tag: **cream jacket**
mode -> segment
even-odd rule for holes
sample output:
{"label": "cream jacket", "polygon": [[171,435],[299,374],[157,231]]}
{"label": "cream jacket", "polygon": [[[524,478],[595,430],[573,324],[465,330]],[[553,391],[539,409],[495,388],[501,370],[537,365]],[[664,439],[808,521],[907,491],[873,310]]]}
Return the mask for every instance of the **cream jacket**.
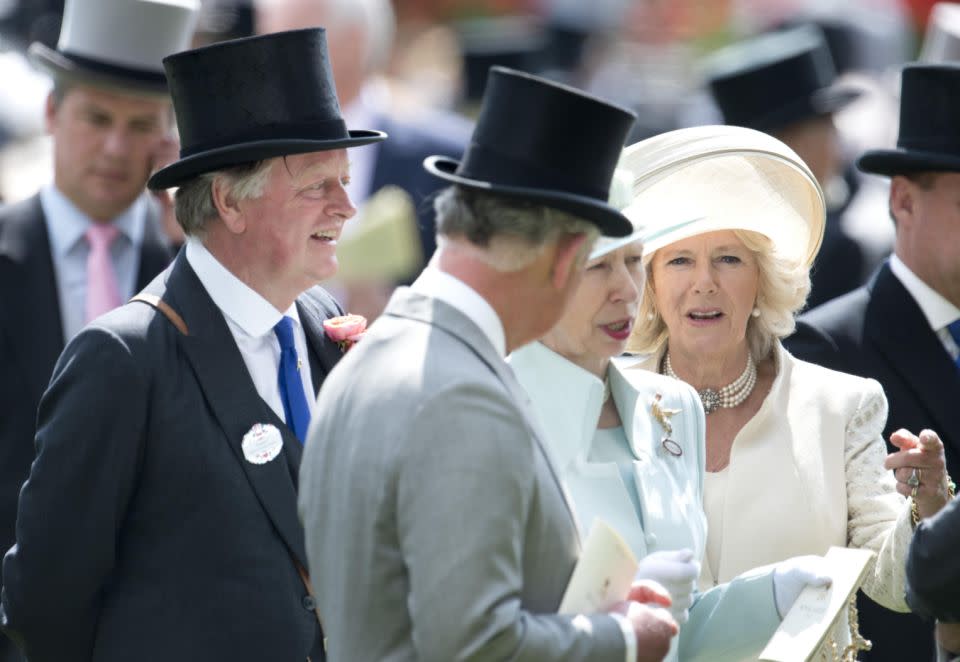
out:
{"label": "cream jacket", "polygon": [[[717,580],[722,583],[748,569],[807,554],[823,555],[831,545],[871,549],[877,556],[861,587],[876,602],[895,611],[909,611],[905,601],[905,559],[912,533],[909,505],[896,491],[893,473],[883,467],[887,450],[881,434],[887,415],[887,401],[877,381],[837,372],[795,358],[778,344],[775,355],[777,375],[758,413],[741,429],[732,446],[720,527],[708,534],[721,537]],[[642,362],[645,369],[656,370],[660,357],[651,357]],[[712,584],[705,562],[700,586]]]}

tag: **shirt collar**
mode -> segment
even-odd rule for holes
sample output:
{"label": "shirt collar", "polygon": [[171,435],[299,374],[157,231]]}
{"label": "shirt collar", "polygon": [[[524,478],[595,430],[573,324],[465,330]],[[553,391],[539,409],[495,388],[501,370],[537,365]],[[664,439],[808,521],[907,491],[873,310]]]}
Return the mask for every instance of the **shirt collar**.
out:
{"label": "shirt collar", "polygon": [[459,279],[434,267],[427,266],[411,287],[413,291],[430,296],[456,308],[477,325],[502,357],[506,355],[505,334],[502,322],[492,306],[476,291]]}
{"label": "shirt collar", "polygon": [[[82,211],[52,183],[40,189],[40,200],[53,253],[59,257],[65,256],[85,234],[87,230],[94,222],[89,216]],[[146,218],[147,201],[145,195],[140,196],[125,210],[110,222],[136,247],[140,247],[142,240]]]}
{"label": "shirt collar", "polygon": [[234,324],[251,337],[260,337],[271,331],[284,315],[291,317],[299,327],[300,323],[295,302],[284,314],[277,310],[274,306],[223,266],[198,238],[190,237],[186,243],[186,258],[215,304]]}
{"label": "shirt collar", "polygon": [[897,255],[893,253],[889,260],[891,270],[917,303],[932,329],[937,332],[960,317],[960,310],[918,277]]}

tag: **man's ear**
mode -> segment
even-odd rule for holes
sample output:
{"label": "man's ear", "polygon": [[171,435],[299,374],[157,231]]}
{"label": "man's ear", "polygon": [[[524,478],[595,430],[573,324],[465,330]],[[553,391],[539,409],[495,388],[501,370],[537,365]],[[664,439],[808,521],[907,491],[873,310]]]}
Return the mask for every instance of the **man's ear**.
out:
{"label": "man's ear", "polygon": [[902,176],[895,176],[891,178],[889,198],[890,212],[898,224],[910,225],[916,212],[915,207],[918,203],[916,192],[916,184]]}
{"label": "man's ear", "polygon": [[586,261],[585,243],[588,235],[582,233],[563,235],[557,242],[551,275],[551,283],[558,292],[566,289],[572,278],[576,277],[582,269]]}
{"label": "man's ear", "polygon": [[211,185],[211,197],[219,216],[229,231],[234,234],[241,234],[245,231],[246,223],[245,217],[239,207],[238,203],[231,194],[225,177],[217,175]]}

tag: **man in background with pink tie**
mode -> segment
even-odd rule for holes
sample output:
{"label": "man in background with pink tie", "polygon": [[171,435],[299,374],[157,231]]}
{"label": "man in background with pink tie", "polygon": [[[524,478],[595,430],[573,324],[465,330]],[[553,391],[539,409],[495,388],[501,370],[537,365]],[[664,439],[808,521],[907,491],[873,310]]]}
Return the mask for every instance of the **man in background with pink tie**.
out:
{"label": "man in background with pink tie", "polygon": [[[67,0],[58,47],[54,50],[35,42],[30,50],[32,60],[52,75],[54,85],[44,110],[47,127],[53,139],[54,180],[31,198],[0,210],[0,365],[4,366],[0,383],[0,550],[6,551],[13,543],[18,493],[33,460],[37,405],[62,349],[87,322],[123,303],[167,266],[172,255],[159,227],[159,210],[145,191],[145,184],[174,128],[162,57],[188,47],[199,7],[188,2],[125,0]],[[0,662],[19,659],[8,639],[0,633]]]}

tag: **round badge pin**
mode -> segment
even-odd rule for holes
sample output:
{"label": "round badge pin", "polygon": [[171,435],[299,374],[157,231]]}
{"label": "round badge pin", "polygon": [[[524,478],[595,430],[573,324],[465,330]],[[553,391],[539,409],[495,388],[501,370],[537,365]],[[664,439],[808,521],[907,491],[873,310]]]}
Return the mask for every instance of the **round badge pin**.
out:
{"label": "round badge pin", "polygon": [[274,425],[257,423],[244,436],[242,442],[242,449],[245,459],[254,464],[264,464],[276,458],[282,448],[283,443],[280,431]]}

